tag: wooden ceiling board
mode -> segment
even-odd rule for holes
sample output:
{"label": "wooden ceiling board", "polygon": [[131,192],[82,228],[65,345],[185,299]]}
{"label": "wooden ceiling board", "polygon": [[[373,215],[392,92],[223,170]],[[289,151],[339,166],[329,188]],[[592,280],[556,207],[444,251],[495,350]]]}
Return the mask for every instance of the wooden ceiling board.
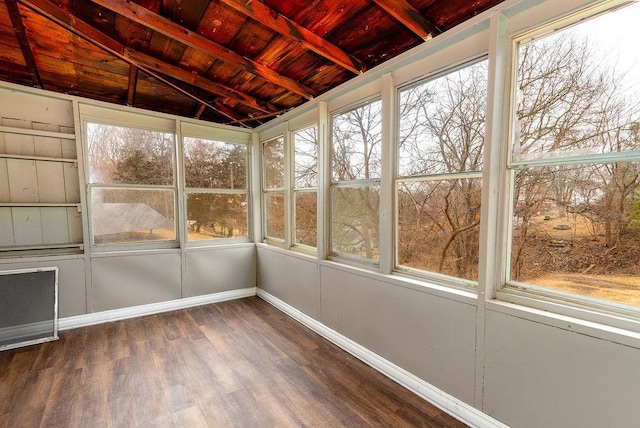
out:
{"label": "wooden ceiling board", "polygon": [[385,48],[395,45],[398,40],[408,39],[413,41],[412,46],[423,42],[376,5],[371,4],[366,10],[350,20],[348,25],[344,25],[330,35],[330,40],[348,52],[352,52],[370,67],[376,65],[381,62],[378,57],[382,55],[386,56],[385,60],[392,58]]}
{"label": "wooden ceiling board", "polygon": [[[211,56],[206,54],[200,50],[187,47],[185,50],[178,63],[179,66],[199,75],[204,75],[211,67],[216,60],[216,59]],[[220,80],[221,83],[227,84],[227,82]]]}
{"label": "wooden ceiling board", "polygon": [[442,1],[434,2],[420,10],[422,14],[430,17],[433,23],[443,31],[453,27],[462,22],[501,2],[501,0],[475,0],[471,1],[465,0],[452,0]]}
{"label": "wooden ceiling board", "polygon": [[0,75],[7,76],[11,76],[5,79],[6,82],[27,86],[33,86],[31,76],[28,70],[25,65],[17,64],[13,62],[0,59]]}
{"label": "wooden ceiling board", "polygon": [[227,46],[235,36],[237,32],[241,29],[246,20],[245,16],[237,13],[227,6],[221,4],[217,1],[211,1],[208,6],[198,26],[197,31],[201,35],[222,45]]}
{"label": "wooden ceiling board", "polygon": [[150,29],[142,25],[121,16],[117,16],[115,22],[115,31],[117,35],[116,39],[126,46],[137,50],[141,52],[147,52],[151,42],[151,38],[154,32]]}
{"label": "wooden ceiling board", "polygon": [[[193,31],[195,31],[209,3],[209,0],[190,0],[186,1],[176,0],[163,0],[160,12],[161,15]],[[137,1],[136,2],[146,7],[143,2]]]}
{"label": "wooden ceiling board", "polygon": [[[323,38],[344,24],[349,22],[370,5],[370,0],[344,0],[340,1],[330,0],[316,0],[310,3],[305,1],[289,2],[284,2],[277,0],[265,0],[264,3],[275,10],[280,11],[286,16]],[[288,9],[283,9],[283,4],[289,5]]]}
{"label": "wooden ceiling board", "polygon": [[[144,73],[138,73],[136,88],[133,105],[134,107],[178,115],[183,116],[195,108],[200,104],[182,93],[170,87],[164,83]],[[159,93],[163,97],[158,97]]]}
{"label": "wooden ceiling board", "polygon": [[0,21],[0,61],[5,61],[14,63],[21,66],[27,66],[18,42],[13,29],[10,23],[7,26],[5,22]]}
{"label": "wooden ceiling board", "polygon": [[252,59],[259,55],[269,44],[279,37],[266,27],[251,19],[247,18],[241,27],[240,31],[237,32],[232,40],[228,44],[228,48],[248,58]]}
{"label": "wooden ceiling board", "polygon": [[[126,75],[128,71],[128,65],[110,54],[86,41],[80,37],[68,31],[56,29],[49,20],[27,9],[24,21],[30,36],[31,48],[38,57],[48,56],[55,58],[66,64],[75,64],[93,67],[105,71],[105,77],[108,78],[110,73]],[[52,30],[55,30],[55,37],[52,37]]]}
{"label": "wooden ceiling board", "polygon": [[72,0],[67,7],[61,7],[62,9],[67,10],[74,15],[93,26],[97,29],[111,37],[116,37],[115,23],[117,15],[109,10],[94,5],[86,0]]}
{"label": "wooden ceiling board", "polygon": [[[36,81],[29,77],[40,73],[46,89],[122,104],[133,104],[139,107],[217,122],[256,126],[356,76],[361,70],[373,67],[423,42],[420,31],[403,14],[394,17],[372,0],[97,0],[17,0],[27,38],[20,44],[15,32],[16,19],[11,20],[4,0],[0,0],[0,80],[32,86]],[[502,0],[406,0],[425,18],[416,20],[424,26],[426,20],[443,29],[449,28],[500,2]],[[139,69],[134,93],[131,78],[132,63]],[[33,51],[33,61],[25,61],[23,50]]]}
{"label": "wooden ceiling board", "polygon": [[318,66],[317,64],[327,65],[332,63],[298,44],[281,37],[275,40],[266,47],[255,59],[258,63],[269,64],[270,68],[298,81],[303,79],[311,72],[315,72],[314,67]]}
{"label": "wooden ceiling board", "polygon": [[157,32],[154,32],[151,38],[149,49],[149,53],[153,56],[164,59],[167,62],[173,64],[177,64],[187,48],[184,44],[169,38]]}

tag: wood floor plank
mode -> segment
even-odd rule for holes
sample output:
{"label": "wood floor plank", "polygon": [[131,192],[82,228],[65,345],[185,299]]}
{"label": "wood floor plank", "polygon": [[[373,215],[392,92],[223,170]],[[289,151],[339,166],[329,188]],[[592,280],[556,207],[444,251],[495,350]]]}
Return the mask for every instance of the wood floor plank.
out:
{"label": "wood floor plank", "polygon": [[59,341],[0,352],[0,428],[29,426],[52,427],[138,427],[151,426],[174,427],[341,427],[464,427],[464,425],[400,386],[260,299],[254,297],[61,332]]}

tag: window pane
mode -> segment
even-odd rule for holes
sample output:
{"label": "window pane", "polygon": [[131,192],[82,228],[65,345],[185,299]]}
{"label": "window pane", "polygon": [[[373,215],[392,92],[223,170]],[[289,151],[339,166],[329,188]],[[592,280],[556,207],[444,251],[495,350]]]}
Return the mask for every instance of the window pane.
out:
{"label": "window pane", "polygon": [[398,265],[425,270],[465,279],[477,280],[481,189],[481,179],[462,179],[416,182],[403,182],[398,184]]}
{"label": "window pane", "polygon": [[294,133],[294,186],[297,188],[312,188],[317,187],[318,158],[317,153],[318,144],[317,127],[313,126]]}
{"label": "window pane", "polygon": [[[640,38],[640,4],[634,4],[533,41],[518,46],[516,133],[512,156],[514,160],[549,158],[555,158],[560,154],[584,155],[619,151],[638,150],[638,122],[640,115],[637,101],[640,95],[640,52],[637,47],[637,42]],[[602,34],[601,28],[608,28],[607,34]]]}
{"label": "window pane", "polygon": [[263,165],[265,177],[265,188],[284,188],[284,139],[280,137],[264,143],[263,148]]}
{"label": "window pane", "polygon": [[345,113],[340,114],[333,117],[332,128],[333,138],[332,143],[333,181],[379,178],[381,170],[380,164],[381,160],[381,101],[376,101]]}
{"label": "window pane", "polygon": [[247,194],[190,193],[187,198],[187,212],[188,240],[202,240],[220,238],[236,238],[247,237]]}
{"label": "window pane", "polygon": [[246,173],[247,169],[247,145],[230,143],[198,138],[185,137],[184,142],[186,187],[195,188],[242,189],[247,187]]}
{"label": "window pane", "polygon": [[284,193],[280,192],[266,192],[265,197],[266,232],[267,237],[275,238],[284,240],[285,236],[285,223],[284,200]]}
{"label": "window pane", "polygon": [[317,224],[316,220],[317,206],[317,192],[295,192],[295,212],[296,224],[295,243],[315,247],[317,246]]}
{"label": "window pane", "polygon": [[514,182],[514,208],[511,256],[511,279],[565,292],[640,306],[640,161],[616,163],[538,167],[522,169],[516,172]]}
{"label": "window pane", "polygon": [[332,189],[332,250],[339,253],[344,253],[377,261],[379,257],[379,186],[353,188],[336,187]]}
{"label": "window pane", "polygon": [[438,78],[400,92],[400,99],[398,160],[399,176],[429,175],[468,171],[482,171],[486,105],[487,79],[487,61],[484,60]]}
{"label": "window pane", "polygon": [[92,217],[94,244],[168,240],[175,240],[174,192],[170,190],[142,190],[93,188],[91,192],[92,204]]}
{"label": "window pane", "polygon": [[88,160],[89,164],[89,182],[94,183],[125,184],[160,185],[173,185],[173,175],[174,135],[170,133],[92,123],[87,123]]}

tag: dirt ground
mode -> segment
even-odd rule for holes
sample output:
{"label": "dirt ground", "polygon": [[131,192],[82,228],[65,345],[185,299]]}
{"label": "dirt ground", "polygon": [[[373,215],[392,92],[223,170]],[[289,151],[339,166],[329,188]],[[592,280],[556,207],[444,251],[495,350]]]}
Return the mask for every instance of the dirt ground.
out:
{"label": "dirt ground", "polygon": [[609,248],[605,246],[603,237],[596,231],[588,220],[578,214],[557,218],[541,215],[535,217],[530,224],[529,234],[530,238],[524,255],[525,259],[519,280],[525,282],[562,291],[625,304],[640,307],[640,230],[627,230],[623,237],[621,248]]}

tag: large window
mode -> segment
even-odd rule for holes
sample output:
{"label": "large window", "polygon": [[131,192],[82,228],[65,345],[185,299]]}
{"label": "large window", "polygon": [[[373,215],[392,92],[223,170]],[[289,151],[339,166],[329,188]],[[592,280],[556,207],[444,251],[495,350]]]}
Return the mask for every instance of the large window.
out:
{"label": "large window", "polygon": [[284,138],[281,136],[263,143],[263,186],[264,202],[265,224],[265,237],[283,242],[285,238],[285,149]]}
{"label": "large window", "polygon": [[91,204],[92,239],[94,244],[125,243],[148,241],[176,241],[175,208],[174,160],[175,154],[175,137],[171,133],[88,122],[86,126],[89,180]]}
{"label": "large window", "polygon": [[318,145],[317,126],[314,126],[302,129],[293,133],[294,159],[294,171],[293,188],[295,235],[293,239],[294,245],[302,245],[316,247],[317,243],[317,197],[318,175]]}
{"label": "large window", "polygon": [[223,238],[246,238],[248,229],[247,202],[247,144],[231,143],[201,138],[186,137],[183,139],[185,172],[188,240],[195,241]]}
{"label": "large window", "polygon": [[525,38],[517,46],[518,63],[514,97],[516,101],[512,150],[510,160],[512,197],[508,283],[528,290],[596,301],[607,301],[640,307],[640,107],[640,59],[636,44],[640,37],[637,23],[640,18],[640,5],[636,4],[552,34]]}
{"label": "large window", "polygon": [[398,176],[396,181],[397,267],[434,272],[464,279],[477,280],[478,262],[481,186],[485,124],[487,77],[487,60],[464,67],[400,91],[399,105]]}
{"label": "large window", "polygon": [[334,254],[352,256],[373,261],[379,261],[379,219],[380,205],[379,198],[381,170],[381,101],[377,100],[351,110],[332,116],[332,172],[331,195],[331,247]]}

